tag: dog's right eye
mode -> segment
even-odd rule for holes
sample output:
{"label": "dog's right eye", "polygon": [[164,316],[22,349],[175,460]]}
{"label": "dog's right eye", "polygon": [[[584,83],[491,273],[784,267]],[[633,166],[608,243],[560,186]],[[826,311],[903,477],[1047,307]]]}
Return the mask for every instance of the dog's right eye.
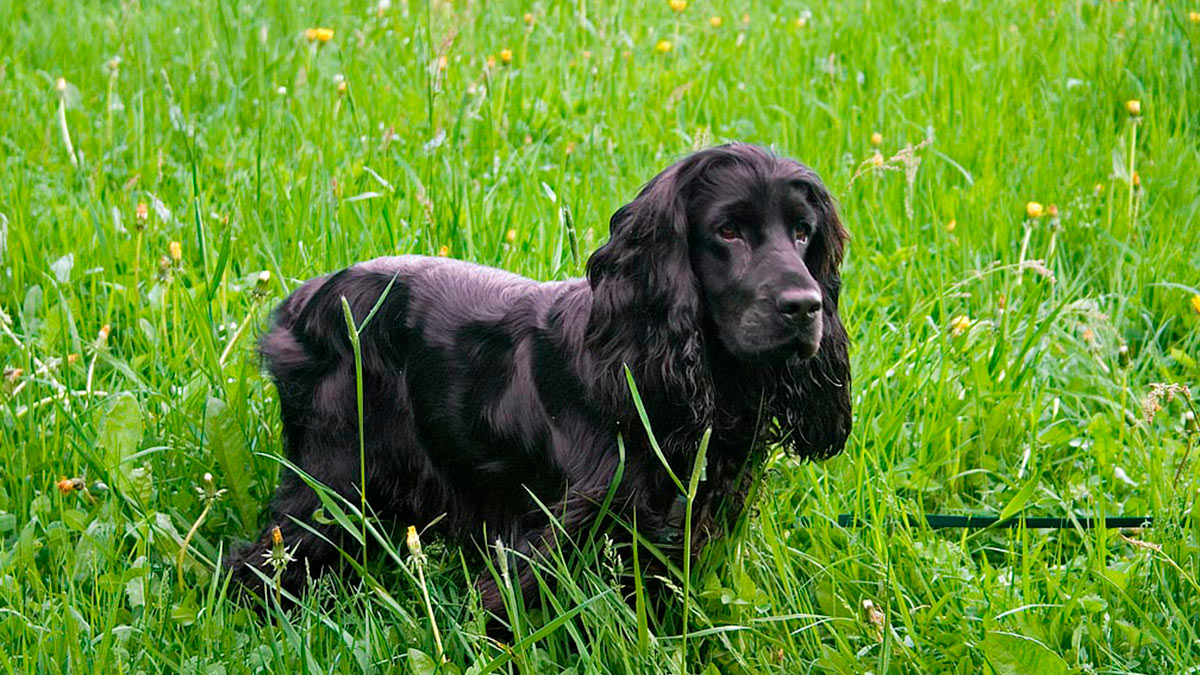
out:
{"label": "dog's right eye", "polygon": [[718,233],[724,240],[729,241],[735,240],[740,238],[740,234],[734,226],[730,225],[723,225],[718,229]]}

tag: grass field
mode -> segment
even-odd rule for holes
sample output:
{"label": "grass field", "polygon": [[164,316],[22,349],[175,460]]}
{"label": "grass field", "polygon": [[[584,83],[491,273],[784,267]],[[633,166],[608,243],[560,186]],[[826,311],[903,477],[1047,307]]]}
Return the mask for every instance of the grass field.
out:
{"label": "grass field", "polygon": [[[1179,386],[1200,383],[1200,5],[1174,2],[759,2],[410,2],[226,0],[33,2],[0,1],[0,360],[0,672],[487,672],[1186,673],[1200,665],[1200,500],[1196,420]],[[324,581],[296,610],[260,615],[226,599],[219,552],[256,532],[280,469],[278,410],[252,347],[271,306],[300,280],[373,256],[404,252],[451,255],[545,279],[575,276],[607,232],[607,217],[657,171],[694,148],[731,139],[768,144],[815,167],[836,195],[853,238],[844,269],[843,315],[853,342],[855,429],[846,453],[821,465],[776,458],[743,532],[693,570],[688,600],[643,624],[617,591],[630,554],[594,540],[543,570],[560,581],[524,614],[511,644],[485,640],[466,553],[428,540],[418,560],[398,540],[361,575]],[[1140,531],[944,530],[902,526],[902,515],[926,513],[1076,516],[1153,515],[1156,525]],[[858,514],[864,528],[838,528],[840,513]]]}

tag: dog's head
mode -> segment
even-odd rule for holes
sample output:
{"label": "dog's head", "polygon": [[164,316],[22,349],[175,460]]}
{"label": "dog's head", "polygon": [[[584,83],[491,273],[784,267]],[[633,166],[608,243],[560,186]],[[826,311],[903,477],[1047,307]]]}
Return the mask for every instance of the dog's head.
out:
{"label": "dog's head", "polygon": [[[752,145],[731,144],[700,151],[674,164],[650,181],[634,200],[617,211],[611,222],[611,238],[587,263],[594,298],[589,321],[589,345],[608,358],[607,370],[627,363],[639,380],[686,398],[699,417],[712,417],[712,378],[738,374],[710,372],[708,358],[716,349],[759,372],[771,372],[772,389],[789,390],[792,380],[834,361],[846,377],[829,376],[848,385],[845,335],[837,315],[840,264],[846,236],[828,192],[811,169]],[[809,454],[829,454],[823,449]]]}

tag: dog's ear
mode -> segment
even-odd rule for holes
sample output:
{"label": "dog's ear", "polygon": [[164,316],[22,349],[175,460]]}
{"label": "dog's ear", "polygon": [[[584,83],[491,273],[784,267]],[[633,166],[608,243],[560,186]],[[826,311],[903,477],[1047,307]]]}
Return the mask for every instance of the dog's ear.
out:
{"label": "dog's ear", "polygon": [[687,402],[699,423],[711,418],[712,396],[704,360],[701,327],[701,304],[699,283],[690,266],[687,210],[688,184],[703,168],[695,155],[666,169],[648,183],[634,200],[618,209],[611,219],[609,240],[588,259],[587,274],[592,290],[592,302],[587,328],[587,346],[596,357],[598,379],[616,401],[630,401],[623,366],[628,365],[644,398]]}
{"label": "dog's ear", "polygon": [[779,440],[787,450],[803,458],[825,459],[842,451],[852,427],[851,392],[851,372],[848,351],[848,336],[839,316],[840,268],[848,235],[841,223],[831,196],[816,176],[806,169],[810,180],[806,181],[810,200],[818,212],[821,222],[806,252],[806,264],[822,288],[823,298],[823,336],[818,352],[808,359],[790,358],[780,375],[770,410],[779,424]]}

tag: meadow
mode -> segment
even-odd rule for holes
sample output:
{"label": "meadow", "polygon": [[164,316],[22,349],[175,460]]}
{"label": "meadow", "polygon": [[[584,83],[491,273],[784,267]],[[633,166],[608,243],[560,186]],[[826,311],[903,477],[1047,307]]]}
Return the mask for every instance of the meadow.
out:
{"label": "meadow", "polygon": [[[1187,673],[1200,667],[1200,476],[1195,397],[1200,371],[1200,3],[1180,2],[705,1],[161,0],[4,1],[0,11],[0,672],[827,673]],[[504,644],[487,640],[471,580],[478,557],[430,538],[411,556],[402,535],[373,524],[376,558],[358,572],[324,580],[292,610],[259,612],[229,597],[219,555],[257,532],[281,468],[277,401],[253,348],[273,305],[301,280],[386,253],[449,255],[548,280],[581,275],[588,254],[607,237],[607,217],[655,173],[695,148],[731,140],[760,143],[813,166],[832,190],[851,235],[841,311],[853,343],[855,428],[845,454],[820,464],[800,463],[776,452],[750,514],[695,569],[664,582],[673,599],[648,616],[620,597],[634,561],[606,540],[576,541],[541,570],[549,583]],[[933,530],[916,522],[925,514],[1154,517],[1152,528]],[[856,514],[861,527],[839,527],[838,514]]]}

